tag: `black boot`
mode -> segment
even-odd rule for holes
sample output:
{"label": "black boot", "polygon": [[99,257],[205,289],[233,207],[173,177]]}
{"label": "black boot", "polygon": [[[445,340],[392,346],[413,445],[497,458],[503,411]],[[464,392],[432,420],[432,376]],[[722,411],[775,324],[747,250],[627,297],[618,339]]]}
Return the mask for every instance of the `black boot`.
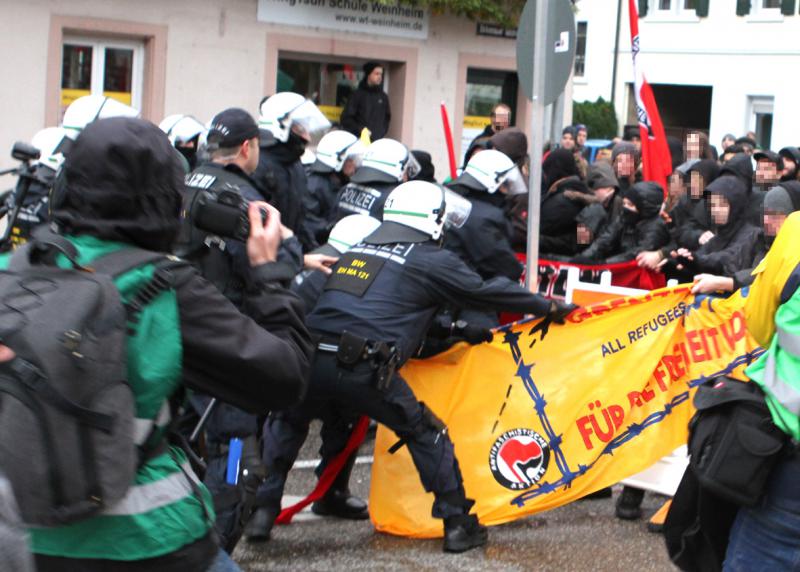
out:
{"label": "black boot", "polygon": [[641,505],[645,491],[643,490],[628,486],[624,486],[623,490],[619,498],[617,499],[615,513],[617,518],[625,520],[635,520],[641,518],[642,514]]}
{"label": "black boot", "polygon": [[262,542],[270,540],[271,530],[280,512],[280,506],[269,505],[257,508],[248,521],[244,529],[244,535],[249,542]]}
{"label": "black boot", "polygon": [[444,552],[459,553],[484,545],[488,540],[488,531],[486,527],[479,524],[477,516],[469,514],[449,517],[444,520]]}
{"label": "black boot", "polygon": [[318,515],[354,520],[364,520],[369,518],[368,505],[364,500],[351,494],[348,485],[355,462],[356,451],[348,459],[324,497],[319,501],[312,504],[312,512]]}

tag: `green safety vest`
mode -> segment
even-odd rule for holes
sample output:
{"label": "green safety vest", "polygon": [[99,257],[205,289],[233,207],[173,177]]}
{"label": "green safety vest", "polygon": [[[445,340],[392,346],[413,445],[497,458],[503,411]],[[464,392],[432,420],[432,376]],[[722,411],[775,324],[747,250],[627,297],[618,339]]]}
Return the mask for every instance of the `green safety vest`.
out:
{"label": "green safety vest", "polygon": [[775,332],[767,350],[756,362],[746,369],[745,373],[765,391],[767,404],[775,424],[794,439],[800,441],[800,289],[788,301],[778,306],[774,316]]}
{"label": "green safety vest", "polygon": [[[139,468],[131,487],[121,501],[106,508],[96,516],[63,527],[30,529],[33,553],[53,556],[131,561],[152,558],[168,554],[207,535],[213,523],[214,515],[210,494],[192,472],[184,453],[180,449],[170,448],[167,452],[150,459]],[[174,290],[161,293],[141,311],[134,333],[127,340],[128,380],[135,396],[136,418],[134,432],[138,445],[149,436],[161,437],[169,422],[168,398],[180,387],[182,368],[182,349],[177,300]],[[78,250],[78,263],[88,264],[97,257],[126,247],[125,243],[113,242],[86,235],[69,238]],[[154,268],[152,263],[128,272],[114,280],[123,301],[127,302],[153,275]],[[7,268],[9,255],[0,256],[0,268]],[[68,268],[67,260],[62,256],[59,265]]]}

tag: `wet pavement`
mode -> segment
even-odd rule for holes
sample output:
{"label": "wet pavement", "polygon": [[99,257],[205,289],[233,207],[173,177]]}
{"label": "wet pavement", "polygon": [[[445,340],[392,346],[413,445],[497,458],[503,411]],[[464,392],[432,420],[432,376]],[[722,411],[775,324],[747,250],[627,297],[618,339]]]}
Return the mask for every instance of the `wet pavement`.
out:
{"label": "wet pavement", "polygon": [[[645,519],[638,521],[621,521],[614,517],[614,501],[622,488],[619,484],[614,489],[614,498],[582,501],[490,529],[488,546],[458,555],[443,554],[440,540],[420,540],[397,537],[376,532],[369,521],[351,521],[317,517],[307,509],[296,517],[291,525],[274,527],[269,543],[253,544],[242,540],[233,557],[245,571],[352,571],[357,570],[418,571],[455,570],[462,572],[489,570],[496,571],[671,571],[678,570],[669,562],[662,535],[647,532],[646,519],[660,507],[666,497],[648,493],[642,505]],[[295,468],[289,476],[284,507],[308,493],[317,481],[311,468]],[[364,462],[356,465],[351,481],[351,491],[366,499],[368,495],[371,464]],[[310,438],[299,459],[312,460],[319,445],[318,438]],[[371,455],[372,445],[371,441],[362,446],[360,455]],[[313,425],[311,436],[318,435],[318,425]]]}

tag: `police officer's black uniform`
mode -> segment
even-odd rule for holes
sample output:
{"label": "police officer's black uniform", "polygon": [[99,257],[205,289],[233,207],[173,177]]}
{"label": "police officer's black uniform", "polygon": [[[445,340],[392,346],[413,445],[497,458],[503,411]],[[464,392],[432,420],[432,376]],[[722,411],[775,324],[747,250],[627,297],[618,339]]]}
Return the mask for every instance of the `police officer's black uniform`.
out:
{"label": "police officer's black uniform", "polygon": [[304,223],[308,233],[312,236],[318,244],[324,245],[327,241],[328,235],[335,221],[337,206],[338,191],[344,186],[343,177],[332,168],[318,160],[312,164],[307,178],[308,186],[308,193],[304,199],[305,219]]}
{"label": "police officer's black uniform", "polygon": [[390,175],[368,166],[362,166],[352,176],[350,182],[339,191],[336,200],[336,207],[335,222],[349,215],[356,214],[365,214],[382,221],[383,207],[389,193],[401,183]]}
{"label": "police officer's black uniform", "polygon": [[[512,281],[502,277],[485,282],[453,253],[442,249],[427,234],[394,222],[384,222],[376,232],[341,257],[307,323],[320,340],[313,366],[307,403],[332,404],[337,410],[365,414],[392,429],[409,449],[425,490],[435,494],[432,516],[445,519],[445,550],[461,551],[483,543],[487,534],[468,513],[473,503],[466,496],[453,446],[444,426],[426,406],[418,401],[402,377],[394,371],[415,354],[434,315],[443,304],[484,309],[502,308],[511,311],[544,315],[550,310],[550,302],[526,291]],[[291,449],[275,450],[264,459],[270,471],[290,468],[300,446]]]}

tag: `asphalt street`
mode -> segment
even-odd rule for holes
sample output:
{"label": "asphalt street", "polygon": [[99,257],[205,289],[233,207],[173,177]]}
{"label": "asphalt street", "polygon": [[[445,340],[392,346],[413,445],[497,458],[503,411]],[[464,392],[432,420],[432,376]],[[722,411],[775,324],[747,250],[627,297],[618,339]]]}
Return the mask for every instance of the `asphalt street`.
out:
{"label": "asphalt street", "polygon": [[[585,500],[490,529],[490,539],[486,547],[458,555],[444,554],[441,549],[441,540],[419,540],[397,537],[376,532],[369,521],[350,521],[318,517],[307,509],[296,517],[292,524],[274,527],[270,542],[258,544],[241,541],[233,557],[245,571],[349,571],[360,570],[415,571],[456,570],[463,572],[488,570],[497,571],[671,571],[678,570],[669,561],[661,535],[647,532],[646,519],[660,507],[666,497],[648,493],[643,504],[644,520],[629,522],[619,520],[614,517],[614,502],[622,487],[617,485],[612,499]],[[290,475],[283,506],[308,494],[317,480],[310,468],[295,468]],[[369,462],[373,442],[363,444],[360,454],[365,462],[357,464],[351,480],[352,492],[368,499],[371,466]],[[311,435],[300,456],[305,467],[315,458],[319,446],[318,425],[312,425]]]}

